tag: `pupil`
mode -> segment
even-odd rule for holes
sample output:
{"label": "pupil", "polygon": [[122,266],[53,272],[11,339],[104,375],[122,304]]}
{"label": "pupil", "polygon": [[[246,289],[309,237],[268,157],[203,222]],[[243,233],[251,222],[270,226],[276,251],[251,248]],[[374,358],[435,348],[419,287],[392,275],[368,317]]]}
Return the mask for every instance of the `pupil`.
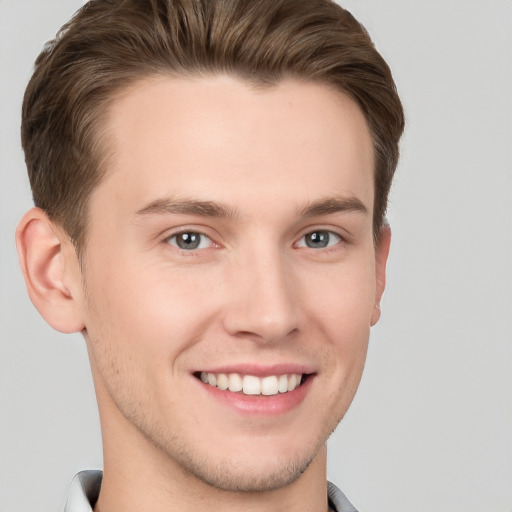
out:
{"label": "pupil", "polygon": [[329,240],[329,233],[326,231],[317,231],[306,235],[306,245],[311,248],[324,248],[328,246]]}
{"label": "pupil", "polygon": [[189,250],[194,249],[198,247],[200,243],[200,235],[196,233],[181,233],[177,238],[177,245],[182,249]]}

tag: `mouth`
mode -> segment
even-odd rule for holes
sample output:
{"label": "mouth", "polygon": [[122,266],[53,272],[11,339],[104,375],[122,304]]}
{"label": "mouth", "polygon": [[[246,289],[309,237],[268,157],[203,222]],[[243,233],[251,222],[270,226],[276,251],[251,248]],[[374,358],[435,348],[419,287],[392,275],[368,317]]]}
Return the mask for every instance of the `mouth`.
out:
{"label": "mouth", "polygon": [[293,391],[304,384],[310,375],[297,373],[269,375],[262,377],[248,374],[244,375],[239,373],[214,373],[202,371],[194,374],[196,378],[200,379],[203,383],[223,391],[228,391],[232,393],[255,396],[269,396],[288,393]]}

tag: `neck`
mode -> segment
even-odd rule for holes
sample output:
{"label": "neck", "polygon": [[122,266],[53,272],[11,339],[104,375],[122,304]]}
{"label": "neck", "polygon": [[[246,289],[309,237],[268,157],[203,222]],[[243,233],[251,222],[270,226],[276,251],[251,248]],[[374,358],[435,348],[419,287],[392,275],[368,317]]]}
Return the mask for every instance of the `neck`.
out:
{"label": "neck", "polygon": [[238,512],[242,510],[249,512],[281,512],[286,509],[295,512],[324,512],[328,510],[327,502],[326,479],[317,477],[320,473],[317,469],[321,462],[316,458],[299,479],[285,487],[271,491],[261,492],[241,493],[225,491],[210,487],[194,478],[187,478],[177,473],[164,477],[164,473],[139,468],[136,472],[125,467],[121,472],[119,467],[106,464],[99,499],[93,512],[112,512],[116,511],[131,512],[146,510],[154,512],[196,512],[212,506],[224,512]]}

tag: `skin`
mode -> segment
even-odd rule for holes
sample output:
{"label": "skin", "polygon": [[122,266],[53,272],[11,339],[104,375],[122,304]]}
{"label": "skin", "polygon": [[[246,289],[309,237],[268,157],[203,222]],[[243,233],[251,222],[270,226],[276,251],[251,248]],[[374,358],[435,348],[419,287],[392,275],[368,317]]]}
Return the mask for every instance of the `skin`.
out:
{"label": "skin", "polygon": [[[327,510],[325,441],[351,404],[362,374],[371,326],[379,319],[390,233],[386,227],[374,245],[372,225],[374,187],[372,141],[362,112],[350,98],[323,85],[288,80],[270,88],[256,89],[234,78],[217,76],[199,79],[147,78],[124,91],[112,104],[106,128],[112,153],[108,175],[91,196],[87,243],[81,266],[67,236],[38,209],[29,211],[20,224],[17,236],[21,263],[32,300],[50,324],[63,332],[83,331],[87,343],[100,412],[104,447],[104,479],[96,512],[148,510],[191,511],[213,503],[222,510]],[[248,365],[264,370],[280,364],[303,366],[311,375],[305,395],[292,407],[275,412],[244,410],[219,400],[196,378],[197,371]],[[201,246],[193,250],[180,249],[176,233],[200,233]],[[308,234],[322,232],[330,241],[326,247],[310,247]],[[209,205],[199,212],[197,202]]]}

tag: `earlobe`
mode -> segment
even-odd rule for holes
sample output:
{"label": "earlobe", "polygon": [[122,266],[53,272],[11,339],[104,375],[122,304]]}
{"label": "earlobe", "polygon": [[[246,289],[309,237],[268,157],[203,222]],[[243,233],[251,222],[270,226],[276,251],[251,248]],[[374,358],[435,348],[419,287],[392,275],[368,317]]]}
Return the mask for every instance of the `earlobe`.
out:
{"label": "earlobe", "polygon": [[[69,250],[70,241],[55,226],[41,209],[32,207],[21,220],[16,231],[16,243],[20,265],[31,301],[49,325],[61,332],[68,333],[81,331],[84,327],[78,302],[72,290],[78,290],[77,276],[78,262],[73,250]],[[73,256],[76,261],[69,261]]]}
{"label": "earlobe", "polygon": [[387,225],[382,228],[377,241],[375,251],[376,292],[375,297],[375,302],[371,317],[371,326],[374,326],[379,320],[381,315],[380,302],[386,286],[386,267],[391,241],[391,232],[390,227]]}

